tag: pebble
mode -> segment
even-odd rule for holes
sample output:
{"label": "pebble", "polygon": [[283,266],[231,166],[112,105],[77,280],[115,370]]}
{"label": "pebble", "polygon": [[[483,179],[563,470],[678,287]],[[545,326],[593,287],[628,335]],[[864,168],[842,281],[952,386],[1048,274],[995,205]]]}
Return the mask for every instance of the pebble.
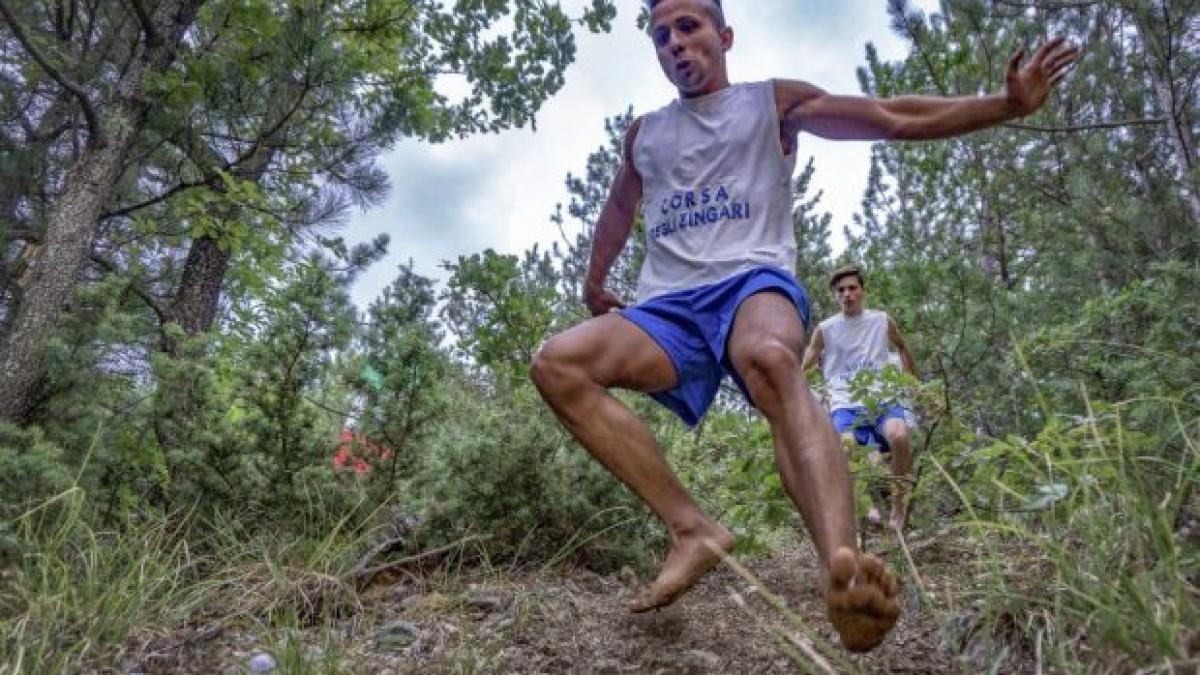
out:
{"label": "pebble", "polygon": [[683,654],[680,660],[680,665],[689,673],[706,673],[714,670],[720,665],[720,657],[714,653],[702,650],[689,650]]}
{"label": "pebble", "polygon": [[395,650],[405,648],[417,641],[421,635],[421,630],[415,625],[409,622],[401,620],[396,620],[386,624],[377,631],[374,637],[374,643],[378,648]]}
{"label": "pebble", "polygon": [[466,604],[475,609],[491,612],[496,612],[502,610],[504,606],[504,600],[499,595],[486,591],[472,591],[466,598]]}
{"label": "pebble", "polygon": [[248,662],[248,667],[252,672],[259,673],[269,672],[275,669],[276,663],[275,659],[268,653],[260,652],[251,657]]}

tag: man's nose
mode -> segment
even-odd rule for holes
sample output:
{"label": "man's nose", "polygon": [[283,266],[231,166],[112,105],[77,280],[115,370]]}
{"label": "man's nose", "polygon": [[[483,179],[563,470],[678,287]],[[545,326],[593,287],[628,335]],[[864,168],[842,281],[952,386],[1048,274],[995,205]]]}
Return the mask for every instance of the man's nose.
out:
{"label": "man's nose", "polygon": [[670,35],[668,48],[670,53],[674,56],[679,54],[683,50],[683,46],[678,38],[678,34],[673,30]]}

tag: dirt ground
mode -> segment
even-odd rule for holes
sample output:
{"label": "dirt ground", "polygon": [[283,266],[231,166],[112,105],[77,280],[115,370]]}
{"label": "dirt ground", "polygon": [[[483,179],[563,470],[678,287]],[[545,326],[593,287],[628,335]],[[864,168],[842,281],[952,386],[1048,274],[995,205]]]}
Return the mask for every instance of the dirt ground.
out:
{"label": "dirt ground", "polygon": [[[620,674],[749,673],[838,672],[853,667],[871,673],[950,673],[970,670],[954,660],[946,623],[921,607],[914,582],[905,585],[903,616],[884,644],[866,656],[834,651],[846,661],[823,670],[799,666],[779,645],[798,652],[794,637],[807,632],[836,645],[815,586],[816,558],[807,542],[797,542],[768,555],[742,561],[759,583],[755,586],[724,565],[712,572],[671,608],[643,615],[629,615],[621,605],[642,582],[628,572],[604,576],[585,570],[556,570],[524,573],[466,568],[420,576],[401,576],[373,586],[362,595],[361,606],[347,616],[322,627],[295,631],[282,646],[277,631],[195,629],[194,635],[149,649],[121,670],[131,673],[255,673],[253,666],[272,665],[268,672],[359,673],[565,673]],[[767,589],[783,599],[804,624],[798,627],[769,606],[757,588]]]}

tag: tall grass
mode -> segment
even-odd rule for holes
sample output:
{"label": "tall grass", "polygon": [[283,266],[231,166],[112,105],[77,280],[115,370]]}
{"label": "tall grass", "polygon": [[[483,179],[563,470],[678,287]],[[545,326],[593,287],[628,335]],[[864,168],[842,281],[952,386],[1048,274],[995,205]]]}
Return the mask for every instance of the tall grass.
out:
{"label": "tall grass", "polygon": [[199,596],[186,579],[195,561],[173,518],[149,517],[125,532],[98,531],[89,526],[83,512],[89,507],[84,491],[75,486],[17,517],[12,527],[16,557],[0,588],[0,673],[43,672],[70,672],[146,627],[169,621],[195,606]]}
{"label": "tall grass", "polygon": [[[957,524],[976,544],[983,557],[967,564],[975,582],[960,589],[961,598],[979,609],[982,629],[995,649],[992,658],[1023,658],[1068,673],[1195,665],[1200,651],[1200,592],[1196,587],[1200,558],[1195,536],[1187,536],[1183,521],[1196,517],[1194,501],[1200,479],[1200,453],[1196,446],[1197,418],[1186,421],[1178,401],[1133,401],[1113,406],[1088,406],[1083,419],[1054,418],[1035,439],[1009,438],[981,451],[988,458],[968,481],[957,480],[936,457],[928,458],[943,481],[959,496],[968,515]],[[1173,422],[1148,432],[1131,430],[1126,423],[1135,408],[1138,418]],[[1153,405],[1170,414],[1146,417],[1145,405]]]}
{"label": "tall grass", "polygon": [[[136,664],[135,644],[154,643],[179,646],[197,625],[241,628],[261,636],[265,645],[275,643],[281,662],[296,660],[296,649],[286,637],[293,631],[323,624],[358,609],[358,592],[351,571],[370,531],[357,526],[374,516],[351,513],[334,517],[314,505],[313,515],[294,530],[247,526],[245,518],[218,516],[203,522],[192,514],[138,515],[118,531],[95,529],[89,516],[90,504],[84,490],[74,487],[21,514],[9,528],[12,563],[0,572],[0,674],[63,672],[120,667],[125,660]],[[313,668],[323,673],[331,661],[324,656]]]}

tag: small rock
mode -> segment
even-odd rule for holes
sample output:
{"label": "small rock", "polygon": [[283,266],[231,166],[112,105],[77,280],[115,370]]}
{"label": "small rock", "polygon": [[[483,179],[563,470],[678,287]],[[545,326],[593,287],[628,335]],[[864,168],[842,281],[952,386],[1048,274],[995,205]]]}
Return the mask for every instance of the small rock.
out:
{"label": "small rock", "polygon": [[268,672],[275,669],[276,663],[274,657],[267,653],[263,652],[259,652],[250,658],[247,664],[251,672],[259,673]]}
{"label": "small rock", "polygon": [[593,675],[620,675],[622,671],[621,665],[619,661],[612,659],[604,659],[595,663],[592,668]]}
{"label": "small rock", "polygon": [[374,642],[377,648],[397,650],[408,647],[419,639],[421,635],[420,629],[414,624],[401,620],[396,620],[386,624],[377,631],[374,637]]}
{"label": "small rock", "polygon": [[488,612],[497,612],[504,608],[504,599],[498,595],[484,590],[479,590],[470,592],[466,599],[466,604],[472,608]]}
{"label": "small rock", "polygon": [[705,673],[716,670],[720,663],[720,657],[713,653],[701,650],[689,650],[683,654],[678,663],[686,673]]}

